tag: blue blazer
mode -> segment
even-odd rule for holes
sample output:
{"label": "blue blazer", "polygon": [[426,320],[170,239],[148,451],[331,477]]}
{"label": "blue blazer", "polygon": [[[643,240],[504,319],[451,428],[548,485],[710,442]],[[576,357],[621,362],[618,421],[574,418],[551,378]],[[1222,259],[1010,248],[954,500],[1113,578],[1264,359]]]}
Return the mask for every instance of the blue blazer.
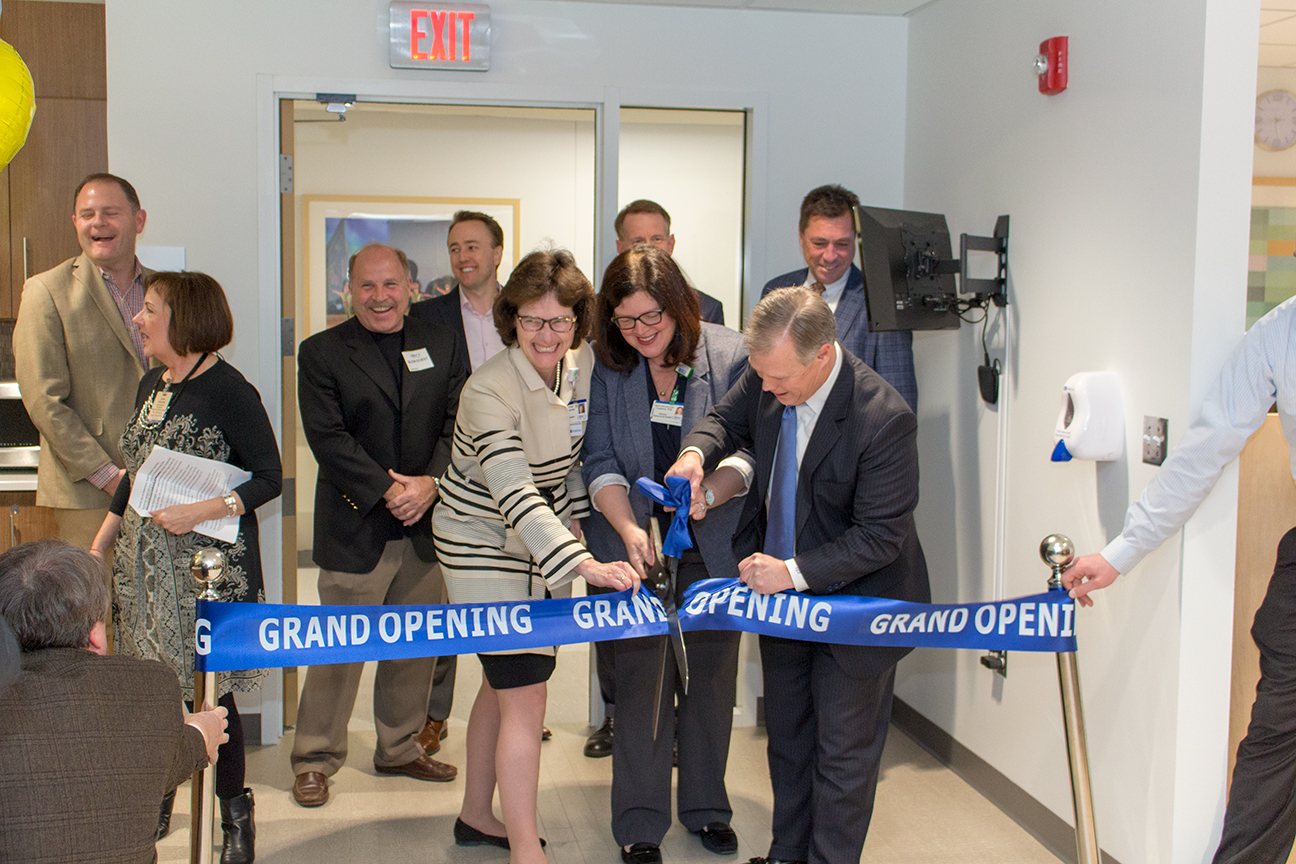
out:
{"label": "blue blazer", "polygon": [[[912,348],[912,331],[901,331],[873,333],[869,331],[862,274],[858,267],[852,264],[846,286],[838,303],[835,315],[838,341],[853,355],[864,362],[900,393],[911,409],[916,414],[918,395]],[[803,268],[770,280],[762,290],[762,298],[775,288],[804,285],[809,269]]]}
{"label": "blue blazer", "polygon": [[[589,402],[589,417],[584,444],[582,475],[588,489],[598,478],[615,474],[632,484],[641,476],[652,476],[653,449],[646,363],[641,361],[625,376],[597,362],[592,375]],[[684,392],[683,436],[687,436],[747,369],[747,351],[738,332],[704,322],[693,369]],[[737,562],[731,545],[745,498],[739,496],[710,511],[704,519],[693,522],[693,533],[711,578],[737,577]],[[598,561],[626,561],[624,542],[603,515],[596,510],[581,526],[590,551]],[[633,488],[628,495],[637,524],[645,525],[653,502]]]}

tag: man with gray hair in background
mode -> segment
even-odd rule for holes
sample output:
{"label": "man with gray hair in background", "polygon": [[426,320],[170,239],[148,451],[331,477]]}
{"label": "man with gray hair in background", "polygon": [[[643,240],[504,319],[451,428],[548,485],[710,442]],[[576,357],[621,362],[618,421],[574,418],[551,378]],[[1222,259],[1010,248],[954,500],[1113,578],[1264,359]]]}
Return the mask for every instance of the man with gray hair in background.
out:
{"label": "man with gray hair in background", "polygon": [[[758,594],[789,590],[816,595],[853,594],[927,603],[930,598],[927,569],[912,517],[919,496],[915,417],[902,396],[878,374],[836,342],[836,325],[830,307],[809,288],[799,286],[773,290],[754,309],[745,332],[750,369],[682,443],[681,456],[666,475],[687,477],[692,487],[691,517],[698,520],[721,501],[703,499],[700,480],[724,458],[746,447],[755,454],[757,494],[748,494],[733,542],[741,581]],[[871,817],[882,752],[890,719],[895,665],[910,649],[817,643],[761,635],[760,640],[765,694],[769,765],[774,796],[771,844],[767,858],[752,858],[753,864],[792,862],[858,864]]]}
{"label": "man with gray hair in background", "polygon": [[105,656],[109,597],[100,562],[85,551],[58,540],[49,539],[20,545],[0,555],[0,616],[13,631],[21,651],[21,673],[0,699],[0,860],[28,862],[102,861],[153,862],[159,800],[195,771],[216,760],[218,746],[225,741],[225,707],[184,715],[176,674],[159,662],[121,656]]}

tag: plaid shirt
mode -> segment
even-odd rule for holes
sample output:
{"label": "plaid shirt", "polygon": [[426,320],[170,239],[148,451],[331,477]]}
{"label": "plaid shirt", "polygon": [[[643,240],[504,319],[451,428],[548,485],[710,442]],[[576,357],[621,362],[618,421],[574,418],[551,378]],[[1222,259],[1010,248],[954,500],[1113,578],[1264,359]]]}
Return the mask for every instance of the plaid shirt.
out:
{"label": "plaid shirt", "polygon": [[100,273],[125,323],[137,356],[143,370],[147,371],[150,362],[145,356],[142,336],[132,319],[143,309],[144,290],[143,281],[143,268],[136,258],[133,281],[123,292],[115,283],[111,274],[101,269]]}

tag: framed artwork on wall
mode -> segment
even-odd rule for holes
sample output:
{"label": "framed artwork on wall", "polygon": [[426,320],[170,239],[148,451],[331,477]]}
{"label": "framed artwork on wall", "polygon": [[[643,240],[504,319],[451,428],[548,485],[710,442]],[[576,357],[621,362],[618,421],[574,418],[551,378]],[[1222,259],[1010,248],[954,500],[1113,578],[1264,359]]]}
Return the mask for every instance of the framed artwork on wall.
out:
{"label": "framed artwork on wall", "polygon": [[352,314],[346,269],[351,255],[369,242],[381,242],[401,249],[409,258],[415,286],[414,302],[451,290],[455,283],[447,248],[448,230],[455,211],[465,210],[479,211],[493,217],[503,229],[505,254],[498,275],[502,284],[520,258],[520,199],[483,198],[479,199],[389,196],[302,195],[302,302],[299,340],[346,320]]}
{"label": "framed artwork on wall", "polygon": [[1284,300],[1296,295],[1296,177],[1269,177],[1255,176],[1253,182],[1249,258],[1247,280],[1247,329]]}

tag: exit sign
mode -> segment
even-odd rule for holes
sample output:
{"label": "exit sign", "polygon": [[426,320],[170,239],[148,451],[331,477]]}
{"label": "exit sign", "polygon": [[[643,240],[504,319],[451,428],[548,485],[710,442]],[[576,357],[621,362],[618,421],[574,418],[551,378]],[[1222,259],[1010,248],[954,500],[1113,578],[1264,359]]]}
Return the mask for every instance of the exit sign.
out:
{"label": "exit sign", "polygon": [[484,4],[432,5],[427,2],[412,2],[408,0],[393,0],[390,5],[390,66],[394,68],[415,68],[484,71],[489,70],[490,52],[490,7]]}

